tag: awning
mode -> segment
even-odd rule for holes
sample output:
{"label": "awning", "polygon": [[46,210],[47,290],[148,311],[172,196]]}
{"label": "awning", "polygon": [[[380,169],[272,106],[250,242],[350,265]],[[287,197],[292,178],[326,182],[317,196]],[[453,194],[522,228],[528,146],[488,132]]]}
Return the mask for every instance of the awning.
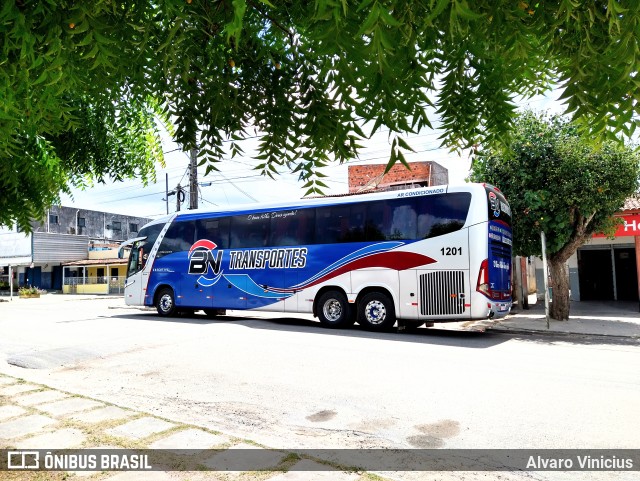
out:
{"label": "awning", "polygon": [[76,261],[64,263],[63,266],[67,267],[82,266],[90,266],[113,265],[121,265],[126,266],[127,262],[127,259],[111,258],[104,259],[93,259]]}

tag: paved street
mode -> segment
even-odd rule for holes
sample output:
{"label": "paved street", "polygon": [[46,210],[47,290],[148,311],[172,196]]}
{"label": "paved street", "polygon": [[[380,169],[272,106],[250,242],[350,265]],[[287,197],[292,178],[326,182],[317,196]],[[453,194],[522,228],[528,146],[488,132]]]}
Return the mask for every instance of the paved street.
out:
{"label": "paved street", "polygon": [[[68,297],[48,295],[40,299],[0,302],[0,370],[9,385],[0,392],[0,402],[28,409],[38,429],[17,437],[20,442],[52,432],[51,425],[70,416],[82,417],[74,427],[84,436],[82,416],[99,415],[106,408],[115,409],[113,416],[127,411],[132,415],[114,419],[105,413],[110,439],[121,439],[117,428],[132,420],[148,417],[166,422],[171,426],[158,425],[140,438],[145,447],[162,439],[164,430],[198,429],[210,436],[222,436],[221,443],[250,441],[273,449],[318,448],[631,448],[640,447],[640,419],[636,414],[640,401],[640,350],[637,338],[574,336],[422,329],[414,333],[370,333],[359,330],[331,331],[303,316],[280,318],[271,314],[233,314],[216,321],[197,315],[189,318],[161,319],[150,310],[125,307],[121,299]],[[533,479],[633,479],[625,473],[536,473]],[[382,473],[393,479],[468,479],[452,473],[446,477],[423,473]],[[531,478],[530,474],[499,473],[502,479]],[[10,391],[24,385],[36,385],[32,393]],[[88,439],[79,437],[75,445],[84,446]],[[483,473],[470,479],[494,479]],[[68,404],[79,395],[80,405]]]}

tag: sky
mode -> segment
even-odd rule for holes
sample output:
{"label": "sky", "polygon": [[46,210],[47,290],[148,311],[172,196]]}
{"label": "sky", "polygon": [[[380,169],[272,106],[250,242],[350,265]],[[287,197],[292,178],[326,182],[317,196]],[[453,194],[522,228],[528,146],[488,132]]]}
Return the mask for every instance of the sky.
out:
{"label": "sky", "polygon": [[[62,195],[62,205],[71,207],[153,218],[168,214],[165,198],[167,175],[169,193],[179,184],[186,189],[187,198],[182,205],[182,211],[189,207],[188,193],[189,177],[188,172],[189,156],[167,136],[163,139],[166,167],[156,166],[156,183],[151,183],[146,187],[138,180],[100,184],[85,190],[74,189],[71,196]],[[200,185],[199,208],[214,210],[232,205],[300,199],[304,194],[303,183],[298,181],[297,174],[282,173],[274,180],[261,175],[251,168],[260,163],[250,156],[256,145],[256,139],[249,139],[240,142],[246,156],[226,159],[217,165],[221,172],[213,172],[204,177],[205,166],[198,169],[198,180]],[[406,154],[407,162],[434,161],[448,169],[450,184],[464,183],[469,173],[471,159],[467,151],[457,155],[440,146],[438,124],[437,120],[432,122],[436,128],[403,137],[416,152]],[[344,194],[348,192],[347,172],[348,165],[377,164],[386,164],[390,154],[390,143],[387,132],[377,132],[372,138],[366,141],[358,159],[354,159],[343,165],[330,165],[320,171],[329,177],[321,179],[329,186],[325,194]],[[535,110],[557,113],[562,110],[555,93],[544,96],[540,96],[518,104],[523,108],[529,107]],[[170,195],[168,209],[170,214],[176,211],[176,197]]]}

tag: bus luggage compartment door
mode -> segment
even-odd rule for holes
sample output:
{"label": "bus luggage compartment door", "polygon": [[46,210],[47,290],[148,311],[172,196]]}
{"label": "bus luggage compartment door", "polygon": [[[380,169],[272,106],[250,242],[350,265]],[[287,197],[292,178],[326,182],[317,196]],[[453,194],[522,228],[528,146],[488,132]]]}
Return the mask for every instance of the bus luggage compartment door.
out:
{"label": "bus luggage compartment door", "polygon": [[399,317],[403,319],[419,319],[419,292],[417,288],[417,271],[409,269],[411,270],[399,271],[399,283],[400,287],[399,292]]}

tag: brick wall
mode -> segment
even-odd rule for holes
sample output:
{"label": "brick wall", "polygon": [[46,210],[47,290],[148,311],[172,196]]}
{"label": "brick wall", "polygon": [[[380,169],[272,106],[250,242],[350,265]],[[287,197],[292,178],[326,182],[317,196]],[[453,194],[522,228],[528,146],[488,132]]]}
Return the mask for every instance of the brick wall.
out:
{"label": "brick wall", "polygon": [[[348,184],[350,193],[357,192],[364,190],[380,189],[399,184],[412,182],[427,185],[435,185],[446,184],[448,181],[448,174],[446,170],[438,164],[433,162],[415,162],[409,164],[412,170],[408,170],[403,164],[396,164],[384,177],[383,174],[387,164],[359,165],[348,166]],[[366,185],[367,189],[363,189]]]}

